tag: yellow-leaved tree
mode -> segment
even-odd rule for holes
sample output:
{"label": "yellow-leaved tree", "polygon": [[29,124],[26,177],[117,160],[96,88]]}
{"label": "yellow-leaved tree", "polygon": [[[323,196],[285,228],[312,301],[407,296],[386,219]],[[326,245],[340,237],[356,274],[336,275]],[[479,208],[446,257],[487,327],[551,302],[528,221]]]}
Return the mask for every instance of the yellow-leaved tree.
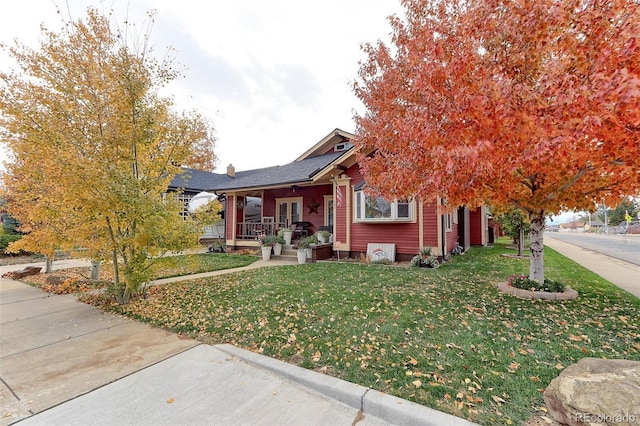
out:
{"label": "yellow-leaved tree", "polygon": [[182,250],[196,244],[201,225],[194,221],[184,221],[178,213],[183,207],[176,198],[165,192],[172,177],[182,172],[181,165],[212,170],[215,164],[213,127],[196,111],[177,112],[171,99],[159,96],[159,89],[180,75],[170,60],[160,61],[154,59],[149,43],[150,30],[136,36],[131,24],[118,25],[94,8],[88,8],[86,17],[76,20],[63,20],[63,29],[57,33],[43,27],[39,49],[32,49],[17,42],[13,47],[2,46],[16,62],[18,70],[0,72],[0,138],[11,151],[4,176],[8,212],[21,222],[25,237],[9,248],[40,252],[52,258],[56,248],[87,248],[91,260],[112,262],[114,270],[114,294],[119,303],[127,303],[140,285],[149,279],[149,266],[153,259],[163,254]]}

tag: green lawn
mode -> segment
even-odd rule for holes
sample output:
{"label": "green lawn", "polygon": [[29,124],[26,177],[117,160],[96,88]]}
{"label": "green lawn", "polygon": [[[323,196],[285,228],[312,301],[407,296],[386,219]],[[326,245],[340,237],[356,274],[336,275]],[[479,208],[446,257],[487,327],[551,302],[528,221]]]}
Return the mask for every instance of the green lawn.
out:
{"label": "green lawn", "polygon": [[236,268],[249,265],[259,259],[255,256],[251,255],[208,253],[206,254],[198,254],[174,256],[168,256],[156,259],[152,267],[153,275],[153,279],[158,279],[220,270]]}
{"label": "green lawn", "polygon": [[640,360],[640,300],[621,291],[606,281],[550,249],[545,250],[546,273],[549,278],[560,280],[581,293],[579,300],[563,302],[521,300],[498,291],[492,283],[505,280],[510,274],[528,272],[528,261],[502,257],[501,253],[514,253],[500,244],[493,247],[475,248],[434,270],[347,263],[323,263],[267,268],[151,288],[149,299],[134,301],[126,306],[110,306],[115,311],[209,343],[227,342],[311,369],[321,369],[334,376],[423,404],[483,424],[519,424],[533,415],[544,415],[542,391],[564,367],[584,357],[622,358]]}

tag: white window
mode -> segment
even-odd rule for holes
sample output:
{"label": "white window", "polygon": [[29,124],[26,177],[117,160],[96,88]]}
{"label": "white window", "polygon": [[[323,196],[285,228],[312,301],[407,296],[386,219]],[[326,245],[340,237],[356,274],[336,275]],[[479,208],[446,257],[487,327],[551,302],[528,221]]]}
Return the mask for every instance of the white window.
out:
{"label": "white window", "polygon": [[445,231],[447,232],[451,232],[453,229],[452,223],[453,221],[453,215],[450,213],[448,213],[444,215],[445,223]]}
{"label": "white window", "polygon": [[369,195],[362,191],[355,191],[355,209],[354,216],[356,222],[384,222],[405,221],[414,221],[415,201],[400,201],[388,202],[382,197]]}
{"label": "white window", "polygon": [[334,204],[333,195],[324,195],[324,222],[325,226],[333,227],[334,221],[333,216]]}

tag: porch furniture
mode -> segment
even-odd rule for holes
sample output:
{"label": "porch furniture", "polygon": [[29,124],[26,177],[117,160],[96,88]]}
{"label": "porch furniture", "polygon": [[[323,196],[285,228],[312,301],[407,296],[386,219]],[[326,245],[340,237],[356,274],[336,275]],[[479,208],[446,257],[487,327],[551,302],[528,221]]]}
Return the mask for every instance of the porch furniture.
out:
{"label": "porch furniture", "polygon": [[312,226],[311,222],[305,221],[298,221],[292,223],[292,227],[294,239],[299,239],[304,238],[309,236],[309,231]]}

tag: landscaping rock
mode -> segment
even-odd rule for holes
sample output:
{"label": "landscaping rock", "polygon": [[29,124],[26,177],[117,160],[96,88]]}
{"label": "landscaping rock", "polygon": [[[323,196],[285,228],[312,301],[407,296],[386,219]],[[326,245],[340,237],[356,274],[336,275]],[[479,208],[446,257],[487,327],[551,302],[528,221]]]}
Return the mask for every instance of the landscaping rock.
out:
{"label": "landscaping rock", "polygon": [[6,274],[8,278],[14,279],[18,279],[22,278],[26,276],[36,275],[41,272],[41,267],[37,267],[29,266],[30,267],[26,267],[23,269],[18,271],[14,271]]}
{"label": "landscaping rock", "polygon": [[572,364],[560,373],[559,377],[551,381],[544,393],[544,399],[550,416],[559,423],[566,425],[636,425],[640,424],[640,362],[625,360],[606,360],[594,358],[584,358],[576,364]]}
{"label": "landscaping rock", "polygon": [[64,283],[65,279],[66,278],[54,275],[50,275],[46,277],[45,282],[46,284],[57,285]]}
{"label": "landscaping rock", "polygon": [[579,297],[578,292],[568,287],[566,287],[564,292],[556,292],[534,291],[521,289],[510,286],[507,282],[501,282],[496,285],[499,290],[505,293],[513,295],[520,298],[527,299],[561,300],[574,300]]}

